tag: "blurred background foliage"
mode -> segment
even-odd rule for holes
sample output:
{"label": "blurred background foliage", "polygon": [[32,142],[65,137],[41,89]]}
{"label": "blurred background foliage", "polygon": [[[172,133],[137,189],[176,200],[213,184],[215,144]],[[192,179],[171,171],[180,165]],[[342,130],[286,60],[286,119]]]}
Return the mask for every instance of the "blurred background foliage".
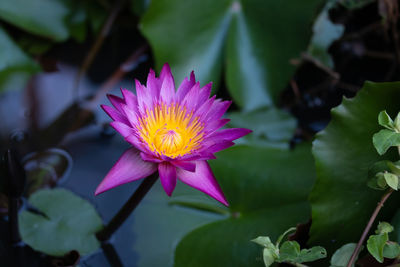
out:
{"label": "blurred background foliage", "polygon": [[[381,159],[372,146],[372,136],[379,128],[377,121],[378,113],[385,108],[393,118],[399,110],[400,84],[392,81],[400,80],[400,48],[398,34],[398,0],[221,0],[217,1],[175,0],[2,0],[0,6],[0,151],[11,149],[23,166],[26,175],[15,183],[2,167],[0,175],[0,256],[8,267],[16,262],[23,266],[106,266],[263,266],[260,249],[249,240],[265,235],[275,239],[287,228],[297,225],[296,233],[291,238],[304,246],[325,245],[330,256],[345,243],[356,242],[380,196],[366,186],[369,165]],[[99,108],[107,93],[119,94],[118,86],[134,90],[133,77],[145,82],[149,68],[159,69],[167,61],[171,66],[177,84],[193,70],[202,84],[213,81],[213,93],[220,97],[234,100],[228,116],[231,120],[229,126],[250,128],[254,133],[238,142],[236,146],[220,153],[210,164],[231,205],[227,209],[203,194],[179,184],[171,199],[166,196],[160,184],[156,184],[140,206],[118,232],[110,244],[100,244],[93,236],[115,213],[140,183],[135,182],[113,190],[95,198],[93,194],[96,186],[128,145],[107,125],[108,119]],[[382,212],[382,218],[395,224],[394,241],[400,237],[399,198],[393,197]],[[25,246],[13,247],[9,245],[16,238],[9,233],[9,211],[19,208],[19,231]],[[397,161],[395,151],[390,151],[384,158]],[[312,266],[327,266],[327,261],[319,260]],[[359,257],[370,266],[374,259]]]}

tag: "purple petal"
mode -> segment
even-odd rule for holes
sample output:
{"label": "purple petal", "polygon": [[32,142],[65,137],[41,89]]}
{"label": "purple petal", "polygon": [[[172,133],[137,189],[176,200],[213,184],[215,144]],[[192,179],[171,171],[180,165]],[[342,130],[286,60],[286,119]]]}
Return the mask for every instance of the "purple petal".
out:
{"label": "purple petal", "polygon": [[165,64],[161,73],[160,78],[162,82],[162,83],[160,91],[160,97],[163,102],[167,104],[171,103],[174,100],[175,96],[175,86],[173,77],[171,73],[171,71],[168,64]]}
{"label": "purple petal", "polygon": [[181,181],[190,186],[198,190],[203,192],[217,200],[227,206],[229,205],[224,195],[213,174],[207,162],[205,161],[195,161],[196,167],[195,172],[191,172],[178,168],[177,171],[177,176]]}
{"label": "purple petal", "polygon": [[97,188],[95,192],[95,196],[117,186],[146,177],[154,173],[157,169],[157,164],[143,161],[139,155],[139,151],[133,148],[126,150],[109,172]]}
{"label": "purple petal", "polygon": [[130,135],[135,134],[135,130],[129,126],[123,123],[118,121],[114,121],[109,124],[125,138]]}
{"label": "purple petal", "polygon": [[[185,96],[183,100],[182,99],[182,104],[187,107],[188,110],[190,111],[194,109],[198,106],[198,98],[200,90],[200,84],[198,81],[189,91]],[[201,104],[203,104],[202,102]]]}
{"label": "purple petal", "polygon": [[215,153],[228,148],[234,145],[235,144],[231,141],[225,140],[221,141],[220,139],[216,144],[213,139],[213,141],[208,141],[204,142],[204,150],[205,150],[210,153]]}
{"label": "purple petal", "polygon": [[159,80],[160,78],[161,83],[161,85],[168,76],[169,79],[169,77],[173,79],[173,77],[170,67],[168,63],[165,63],[162,68],[160,75],[160,76]]}
{"label": "purple petal", "polygon": [[107,97],[113,106],[121,113],[123,113],[122,108],[121,110],[121,105],[124,104],[126,104],[125,100],[117,96],[109,94],[107,94]]}
{"label": "purple petal", "polygon": [[105,105],[101,105],[101,107],[114,121],[118,121],[123,123],[127,125],[130,125],[129,121],[127,120],[126,116],[122,115],[119,111],[111,107]]}
{"label": "purple petal", "polygon": [[181,159],[181,161],[192,161],[207,160],[216,159],[216,157],[211,153],[207,151],[200,151],[195,154],[192,154],[184,156]]}
{"label": "purple petal", "polygon": [[168,196],[172,196],[171,195],[176,185],[176,167],[171,164],[167,162],[163,162],[159,164],[158,165],[158,169],[161,183],[164,189]]}
{"label": "purple petal", "polygon": [[137,114],[130,106],[126,105],[121,105],[121,107],[123,111],[126,116],[128,123],[129,121],[128,125],[130,125],[134,127],[138,124],[138,121]]}
{"label": "purple petal", "polygon": [[198,106],[202,105],[205,101],[206,103],[207,99],[209,99],[212,87],[212,82],[208,83],[208,84],[201,88],[199,93],[198,100],[197,100],[199,104]]}
{"label": "purple petal", "polygon": [[146,161],[158,163],[160,163],[163,161],[159,159],[150,154],[141,152],[140,155],[143,160]]}
{"label": "purple petal", "polygon": [[186,76],[177,90],[176,97],[177,102],[181,102],[189,91],[195,84],[196,83],[194,73],[192,70],[190,77],[190,81]]}
{"label": "purple petal", "polygon": [[149,90],[144,86],[137,80],[135,78],[135,84],[137,97],[138,105],[140,112],[144,113],[144,111],[146,110],[146,106],[148,108],[150,108],[153,106],[153,102],[152,97],[150,94]]}
{"label": "purple petal", "polygon": [[137,103],[137,98],[134,94],[134,93],[126,89],[121,89],[121,91],[124,97],[126,104],[127,105],[135,110],[137,110],[138,102]]}
{"label": "purple petal", "polygon": [[252,132],[251,130],[243,128],[229,128],[231,129],[226,129],[216,132],[215,132],[211,135],[207,137],[207,140],[217,142],[221,140],[225,140],[232,141],[242,137]]}
{"label": "purple petal", "polygon": [[175,160],[170,162],[177,167],[185,170],[190,172],[194,172],[195,170],[196,165],[192,162],[186,161]]}
{"label": "purple petal", "polygon": [[159,79],[155,77],[155,73],[151,68],[150,70],[147,79],[147,81],[146,86],[149,91],[153,99],[157,99],[159,98],[161,85]]}
{"label": "purple petal", "polygon": [[230,120],[231,119],[219,119],[221,120],[217,120],[209,122],[206,126],[206,131],[209,132],[213,132],[217,130],[227,124]]}
{"label": "purple petal", "polygon": [[220,119],[228,109],[232,102],[230,101],[222,101],[216,100],[212,106],[207,114],[207,120],[210,121],[214,121]]}
{"label": "purple petal", "polygon": [[146,154],[151,153],[146,145],[141,142],[139,138],[138,138],[136,133],[130,135],[126,137],[125,136],[125,140],[131,144],[138,149],[146,153]]}

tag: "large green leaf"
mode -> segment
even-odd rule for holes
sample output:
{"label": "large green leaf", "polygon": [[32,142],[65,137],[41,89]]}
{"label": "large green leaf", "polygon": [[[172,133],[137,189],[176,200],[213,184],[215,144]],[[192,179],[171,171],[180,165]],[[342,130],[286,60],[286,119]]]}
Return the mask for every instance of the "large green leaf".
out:
{"label": "large green leaf", "polygon": [[207,223],[223,218],[221,215],[192,209],[184,208],[171,204],[177,201],[184,201],[188,202],[191,199],[196,199],[198,204],[207,202],[211,205],[219,206],[216,201],[210,199],[200,192],[181,183],[178,183],[172,198],[169,198],[159,182],[153,187],[139,207],[135,211],[135,218],[133,228],[136,238],[134,245],[134,251],[140,255],[138,262],[134,264],[140,267],[155,266],[172,266],[175,247],[178,242],[185,234],[198,227]]}
{"label": "large green leaf", "polygon": [[255,244],[249,241],[259,236],[267,235],[275,241],[281,233],[297,223],[307,221],[310,215],[310,210],[307,201],[307,197],[314,180],[314,168],[309,145],[298,146],[293,152],[287,149],[260,145],[239,145],[218,154],[218,159],[210,162],[215,173],[230,204],[229,208],[230,214],[228,218],[203,226],[186,235],[177,247],[175,255],[175,266],[263,266],[262,250]]}
{"label": "large green leaf", "polygon": [[269,108],[271,109],[266,109],[249,112],[234,112],[229,114],[228,117],[232,120],[228,125],[232,127],[243,128],[247,128],[252,130],[254,132],[248,137],[261,138],[265,138],[270,141],[277,142],[287,142],[293,137],[296,127],[296,120],[289,113],[273,108]]}
{"label": "large green leaf", "polygon": [[333,23],[329,17],[329,10],[335,5],[335,1],[328,1],[323,10],[317,18],[313,26],[313,35],[310,44],[308,48],[308,53],[313,57],[329,68],[333,68],[334,64],[333,60],[328,52],[328,50],[334,41],[338,40],[343,34],[345,29],[343,25]]}
{"label": "large green leaf", "polygon": [[[379,112],[386,109],[392,116],[399,112],[399,104],[392,99],[400,99],[400,83],[375,83],[367,82],[362,89],[354,99],[344,99],[342,104],[332,110],[332,120],[326,129],[318,134],[313,144],[313,151],[316,161],[317,179],[316,184],[310,196],[312,211],[311,243],[321,245],[333,249],[344,243],[357,241],[383,192],[367,188],[368,170],[375,162],[386,159],[398,160],[398,156],[394,148],[383,156],[379,156],[372,143],[372,135],[382,129],[377,120]],[[379,215],[379,221],[392,217],[395,207],[394,203],[399,200],[397,194],[393,194]]]}
{"label": "large green leaf", "polygon": [[29,75],[39,70],[39,66],[20,49],[17,45],[0,26],[0,88],[0,92],[10,89],[14,87],[24,87]]}
{"label": "large green leaf", "polygon": [[59,41],[67,39],[69,35],[69,31],[67,26],[66,19],[69,13],[66,1],[60,0],[17,0],[9,1],[0,1],[0,18],[28,32]]}
{"label": "large green leaf", "polygon": [[248,111],[263,106],[272,104],[277,98],[278,93],[284,88],[294,71],[294,67],[290,65],[289,60],[299,56],[300,52],[306,49],[311,31],[310,26],[316,9],[324,0],[287,0],[283,1],[267,0],[206,0],[202,1],[190,0],[160,0],[152,1],[148,10],[141,21],[141,27],[142,31],[149,41],[153,49],[158,67],[166,62],[170,63],[177,82],[181,81],[193,69],[203,83],[213,81],[218,84],[222,69],[226,69],[225,76],[229,91],[237,103]]}
{"label": "large green leaf", "polygon": [[94,234],[102,228],[102,220],[92,205],[87,201],[64,189],[55,189],[51,190],[46,189],[35,192],[29,199],[29,203],[43,214],[38,214],[28,211],[22,211],[19,216],[20,231],[23,241],[34,249],[50,255],[61,256],[73,250],[77,250],[82,255],[88,254],[99,248],[99,243]]}

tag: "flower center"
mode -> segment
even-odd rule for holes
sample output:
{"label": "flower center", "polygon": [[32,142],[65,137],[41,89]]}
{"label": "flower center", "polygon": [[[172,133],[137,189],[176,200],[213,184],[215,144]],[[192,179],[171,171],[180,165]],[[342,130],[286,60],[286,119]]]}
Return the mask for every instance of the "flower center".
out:
{"label": "flower center", "polygon": [[203,137],[203,129],[204,127],[200,122],[198,117],[194,117],[192,112],[187,112],[185,107],[182,107],[178,104],[172,104],[168,106],[162,104],[156,106],[151,110],[146,110],[146,115],[140,118],[138,128],[139,134],[142,139],[147,145],[149,149],[159,156],[163,155],[172,158],[174,158],[188,154],[199,148]]}

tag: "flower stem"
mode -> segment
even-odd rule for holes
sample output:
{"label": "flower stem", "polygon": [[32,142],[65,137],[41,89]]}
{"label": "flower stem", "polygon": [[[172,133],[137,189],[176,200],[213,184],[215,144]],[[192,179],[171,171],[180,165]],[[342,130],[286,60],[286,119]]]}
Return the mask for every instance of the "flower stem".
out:
{"label": "flower stem", "polygon": [[361,248],[361,247],[365,240],[379,212],[383,206],[386,201],[392,193],[394,191],[393,189],[389,189],[382,197],[380,202],[378,202],[377,206],[374,211],[367,225],[364,230],[360,239],[347,265],[347,267],[351,267],[354,263],[357,256]]}
{"label": "flower stem", "polygon": [[114,233],[121,226],[134,210],[144,197],[154,184],[158,178],[158,174],[157,172],[152,175],[144,179],[143,181],[137,189],[124,205],[106,226],[95,235],[99,241],[107,241]]}

